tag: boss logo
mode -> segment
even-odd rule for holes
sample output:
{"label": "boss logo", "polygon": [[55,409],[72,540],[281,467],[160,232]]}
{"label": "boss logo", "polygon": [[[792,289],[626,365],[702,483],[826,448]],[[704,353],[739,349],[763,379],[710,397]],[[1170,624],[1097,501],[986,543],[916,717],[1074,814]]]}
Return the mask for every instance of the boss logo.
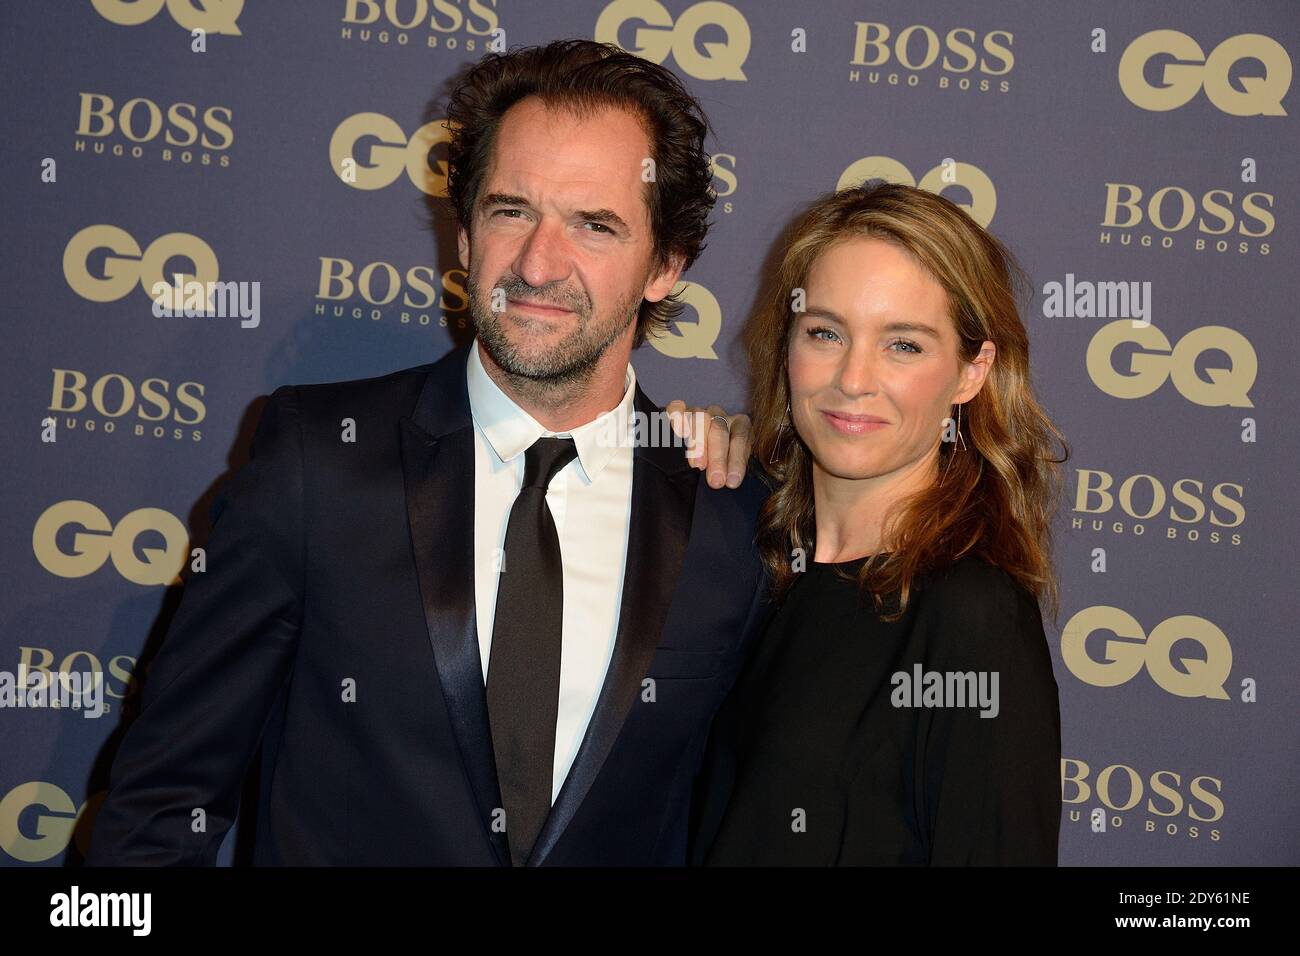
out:
{"label": "boss logo", "polygon": [[166,144],[180,148],[191,147],[199,142],[206,149],[225,150],[233,144],[232,113],[231,108],[219,106],[208,107],[200,113],[197,105],[189,103],[173,103],[164,111],[158,104],[147,98],[135,97],[117,107],[112,97],[105,94],[81,92],[77,135],[99,138],[107,137],[117,131],[133,143],[147,143],[162,135]]}

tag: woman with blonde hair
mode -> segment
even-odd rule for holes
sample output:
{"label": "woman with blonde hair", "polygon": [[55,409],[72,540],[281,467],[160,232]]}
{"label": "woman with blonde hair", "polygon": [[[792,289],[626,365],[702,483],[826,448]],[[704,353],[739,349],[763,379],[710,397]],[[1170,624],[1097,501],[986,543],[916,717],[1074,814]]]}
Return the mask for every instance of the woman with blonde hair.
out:
{"label": "woman with blonde hair", "polygon": [[1028,336],[1018,314],[1012,278],[1022,275],[1005,248],[951,201],[913,187],[873,183],[821,197],[795,224],[749,337],[754,393],[753,446],[774,487],[760,518],[758,544],[771,578],[776,607],[711,730],[693,811],[692,861],[709,865],[846,865],[1056,864],[1061,805],[1059,701],[1039,601],[1058,607],[1050,548],[1050,526],[1068,449],[1031,391]]}

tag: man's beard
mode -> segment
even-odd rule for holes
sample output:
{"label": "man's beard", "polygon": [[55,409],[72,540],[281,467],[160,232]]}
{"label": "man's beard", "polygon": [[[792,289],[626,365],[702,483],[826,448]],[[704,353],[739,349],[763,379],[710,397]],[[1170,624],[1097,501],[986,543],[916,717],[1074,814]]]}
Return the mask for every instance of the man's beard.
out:
{"label": "man's beard", "polygon": [[[547,389],[582,383],[590,379],[600,358],[637,318],[641,297],[634,293],[618,303],[610,316],[592,320],[590,301],[582,294],[548,293],[531,286],[513,274],[506,274],[485,296],[470,274],[466,284],[472,318],[481,343],[496,364],[521,385],[530,384]],[[571,310],[578,318],[577,328],[542,355],[516,347],[503,326],[504,313],[491,310],[491,294],[499,288],[506,299],[514,298]]]}

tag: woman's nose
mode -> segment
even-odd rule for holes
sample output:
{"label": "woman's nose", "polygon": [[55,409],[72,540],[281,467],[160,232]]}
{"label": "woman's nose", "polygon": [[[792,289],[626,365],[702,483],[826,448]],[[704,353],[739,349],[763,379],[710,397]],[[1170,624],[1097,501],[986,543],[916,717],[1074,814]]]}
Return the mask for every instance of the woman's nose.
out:
{"label": "woman's nose", "polygon": [[847,350],[838,371],[836,385],[847,395],[853,396],[874,393],[878,388],[878,357],[874,349],[866,346],[854,346]]}

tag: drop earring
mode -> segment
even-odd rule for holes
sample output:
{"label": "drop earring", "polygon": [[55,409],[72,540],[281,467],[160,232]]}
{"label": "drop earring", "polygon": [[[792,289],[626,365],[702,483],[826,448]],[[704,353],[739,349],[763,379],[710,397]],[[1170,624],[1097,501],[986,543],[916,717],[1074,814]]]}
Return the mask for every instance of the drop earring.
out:
{"label": "drop earring", "polygon": [[769,465],[775,465],[776,461],[776,451],[782,434],[789,426],[787,423],[791,415],[791,410],[789,400],[787,400],[787,408],[783,419],[778,429],[778,433],[773,445],[772,453],[769,459]]}
{"label": "drop earring", "polygon": [[[967,450],[961,430],[962,404],[957,404],[956,422],[957,430],[957,440],[960,444],[962,449]],[[954,442],[954,450],[948,455],[948,460],[939,484],[942,485],[946,478],[946,474],[951,466],[953,456],[955,455],[957,450]]]}

